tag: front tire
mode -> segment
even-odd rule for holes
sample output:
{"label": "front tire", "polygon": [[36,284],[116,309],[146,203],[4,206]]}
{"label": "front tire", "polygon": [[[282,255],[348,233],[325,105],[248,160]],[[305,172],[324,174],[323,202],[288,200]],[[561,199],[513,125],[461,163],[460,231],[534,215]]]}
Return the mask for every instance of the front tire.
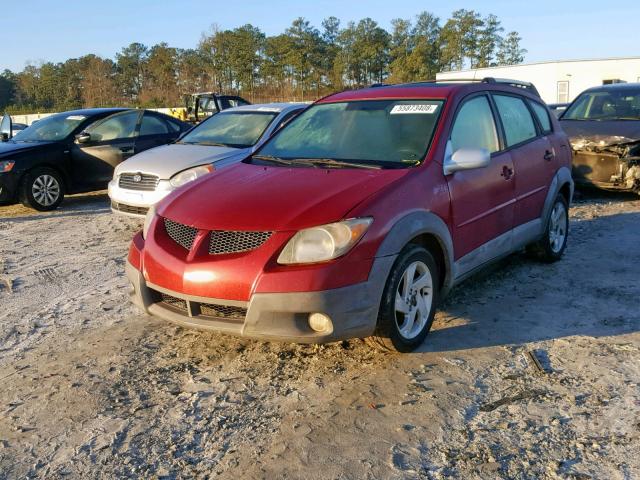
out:
{"label": "front tire", "polygon": [[368,339],[368,343],[373,344],[376,348],[401,352],[411,352],[422,344],[432,325],[440,293],[438,265],[429,251],[419,245],[409,244],[399,255],[389,275],[383,293],[375,333]]}
{"label": "front tire", "polygon": [[552,263],[560,260],[564,253],[567,244],[569,229],[568,204],[563,195],[558,194],[551,209],[549,216],[547,219],[545,232],[542,238],[537,242],[528,247],[528,251],[540,260],[547,263]]}
{"label": "front tire", "polygon": [[28,172],[23,179],[20,190],[20,200],[23,205],[39,211],[48,211],[55,210],[60,204],[64,197],[64,190],[62,178],[55,170],[48,168],[37,168]]}

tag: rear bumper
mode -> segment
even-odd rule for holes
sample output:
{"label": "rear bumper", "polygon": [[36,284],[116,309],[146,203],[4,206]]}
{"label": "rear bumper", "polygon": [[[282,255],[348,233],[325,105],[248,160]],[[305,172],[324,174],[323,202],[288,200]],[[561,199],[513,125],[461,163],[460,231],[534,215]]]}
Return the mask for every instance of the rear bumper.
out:
{"label": "rear bumper", "polygon": [[[186,327],[213,331],[258,339],[305,343],[324,343],[353,338],[361,338],[371,335],[375,329],[380,302],[385,283],[396,256],[376,258],[367,281],[349,286],[330,290],[306,292],[276,293],[256,293],[246,302],[199,297],[172,291],[147,283],[139,270],[127,261],[126,272],[133,289],[130,295],[133,302],[147,313]],[[323,313],[331,319],[331,328],[324,332],[316,332],[309,327],[308,318],[311,313]],[[230,311],[224,314],[211,314],[212,310],[216,312]]]}
{"label": "rear bumper", "polygon": [[149,208],[165,198],[173,189],[167,180],[160,180],[155,190],[151,191],[135,190],[123,189],[118,186],[118,179],[113,179],[108,186],[108,193],[112,203],[112,210],[114,213],[136,217],[144,217]]}

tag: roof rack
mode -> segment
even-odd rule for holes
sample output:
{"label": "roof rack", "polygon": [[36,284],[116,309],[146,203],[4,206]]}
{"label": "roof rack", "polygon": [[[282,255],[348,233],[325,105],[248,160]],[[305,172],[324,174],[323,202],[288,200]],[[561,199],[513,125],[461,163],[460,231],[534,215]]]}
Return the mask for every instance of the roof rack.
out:
{"label": "roof rack", "polygon": [[409,82],[398,84],[386,84],[382,83],[372,84],[369,88],[376,88],[386,86],[412,85],[419,84],[455,83],[478,83],[501,84],[523,89],[529,91],[539,97],[540,95],[534,84],[530,82],[504,78],[485,77],[480,79],[476,78],[447,78],[431,80]]}

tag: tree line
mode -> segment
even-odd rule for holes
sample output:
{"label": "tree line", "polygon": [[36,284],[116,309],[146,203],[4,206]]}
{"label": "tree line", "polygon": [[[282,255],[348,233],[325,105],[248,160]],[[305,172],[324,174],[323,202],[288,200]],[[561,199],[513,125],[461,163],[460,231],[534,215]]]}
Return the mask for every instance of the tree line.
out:
{"label": "tree line", "polygon": [[120,106],[156,107],[184,105],[183,96],[188,93],[202,91],[239,94],[253,102],[311,100],[332,92],[382,82],[404,82],[433,79],[437,72],[522,63],[526,50],[521,47],[521,38],[515,30],[505,34],[500,20],[494,15],[483,16],[474,10],[455,10],[444,23],[432,13],[422,12],[412,19],[394,19],[389,32],[369,17],[343,26],[337,17],[326,17],[319,29],[303,18],[298,18],[281,34],[269,37],[257,27],[249,24],[233,29],[223,30],[214,25],[194,49],[178,49],[162,43],[149,47],[137,42],[125,47],[112,60],[92,54],[58,63],[46,62],[29,66],[17,73],[7,70],[0,74],[0,109],[12,112],[60,111],[83,107]]}

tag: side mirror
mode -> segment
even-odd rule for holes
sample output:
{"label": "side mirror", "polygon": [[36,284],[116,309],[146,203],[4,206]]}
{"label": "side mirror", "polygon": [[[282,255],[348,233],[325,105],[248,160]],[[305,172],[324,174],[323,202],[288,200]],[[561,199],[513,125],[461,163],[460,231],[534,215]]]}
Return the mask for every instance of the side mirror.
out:
{"label": "side mirror", "polygon": [[491,156],[489,151],[485,149],[469,149],[463,148],[451,153],[451,145],[449,141],[448,145],[443,167],[445,176],[451,174],[457,171],[474,169],[487,167],[490,164]]}
{"label": "side mirror", "polygon": [[81,133],[75,136],[77,143],[82,144],[88,143],[91,139],[91,135],[90,134],[85,132],[81,132]]}
{"label": "side mirror", "polygon": [[9,114],[5,113],[0,122],[0,137],[4,143],[5,142],[12,137],[12,122],[11,118]]}

